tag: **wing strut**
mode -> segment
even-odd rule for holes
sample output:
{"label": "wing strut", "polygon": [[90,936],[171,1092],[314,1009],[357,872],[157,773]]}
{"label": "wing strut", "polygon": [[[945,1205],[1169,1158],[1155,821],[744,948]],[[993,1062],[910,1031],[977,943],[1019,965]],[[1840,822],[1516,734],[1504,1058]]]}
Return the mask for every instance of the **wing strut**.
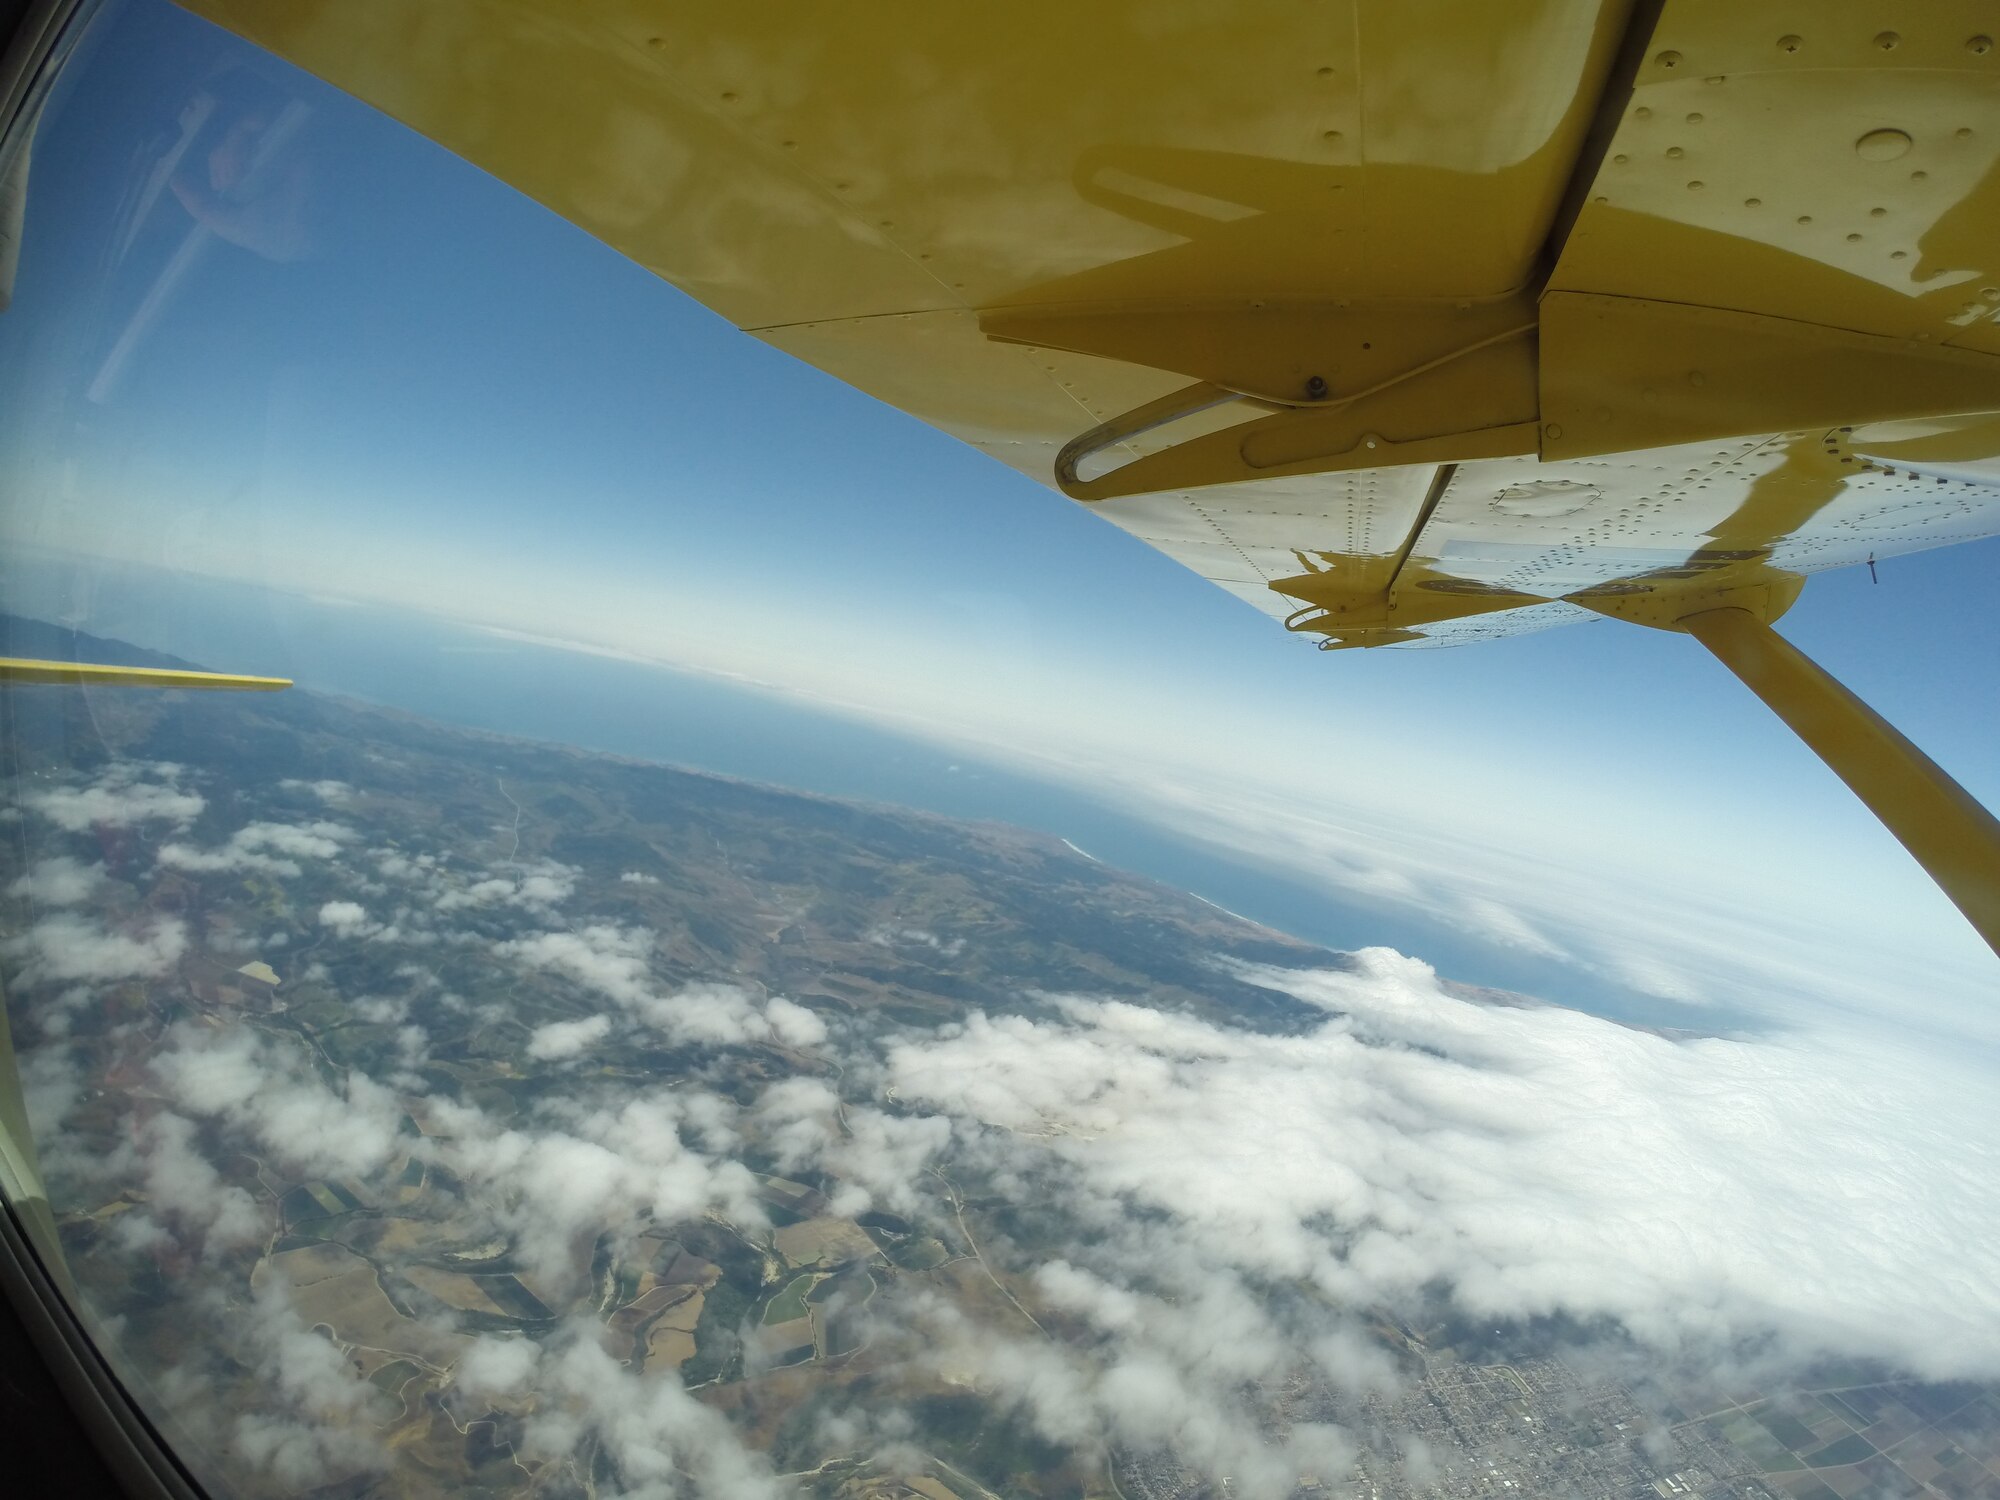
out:
{"label": "wing strut", "polygon": [[1777,714],[1878,817],[1944,891],[1996,953],[2000,953],[2000,822],[1907,738],[1748,609],[1728,607],[1683,616],[1677,624],[1707,648]]}

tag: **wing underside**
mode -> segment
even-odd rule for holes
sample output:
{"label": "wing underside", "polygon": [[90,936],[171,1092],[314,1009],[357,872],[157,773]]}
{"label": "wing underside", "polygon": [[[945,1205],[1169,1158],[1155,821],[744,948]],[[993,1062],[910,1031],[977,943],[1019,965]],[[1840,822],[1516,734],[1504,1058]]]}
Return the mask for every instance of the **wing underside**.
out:
{"label": "wing underside", "polygon": [[2000,828],[1932,764],[1769,631],[1812,572],[2000,533],[2000,53],[1986,0],[1893,7],[1869,0],[1104,0],[1029,0],[983,8],[894,0],[853,7],[640,0],[182,0],[191,8],[383,109],[573,221],[755,335],[1055,488],[1323,647],[1462,645],[1602,615],[1694,635],[1787,719],[1907,844],[2000,950]]}
{"label": "wing underside", "polygon": [[1268,614],[1333,645],[1445,645],[1585,618],[1612,599],[1794,589],[1798,574],[1994,533],[2000,401],[2000,62],[1977,0],[1931,4],[1894,32],[1861,0],[1441,3],[1219,0],[1079,6],[1040,0],[984,11],[884,0],[862,27],[833,7],[514,0],[188,0],[194,8],[372,102],[550,205],[754,334],[1096,506],[1107,519]]}

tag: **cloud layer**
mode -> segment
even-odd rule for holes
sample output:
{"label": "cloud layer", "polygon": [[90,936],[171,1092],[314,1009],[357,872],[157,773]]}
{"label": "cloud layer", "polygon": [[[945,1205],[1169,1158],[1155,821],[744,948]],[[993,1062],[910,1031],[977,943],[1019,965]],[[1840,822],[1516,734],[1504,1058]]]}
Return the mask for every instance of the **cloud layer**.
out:
{"label": "cloud layer", "polygon": [[[762,1172],[811,1184],[832,1219],[884,1214],[936,1249],[933,1268],[881,1268],[852,1325],[888,1390],[969,1391],[1078,1463],[1166,1454],[1250,1500],[1283,1500],[1304,1476],[1352,1473],[1369,1444],[1401,1442],[1383,1403],[1410,1389],[1411,1359],[1380,1334],[1384,1317],[1416,1328],[1554,1321],[1596,1352],[1621,1351],[1647,1366],[1795,1370],[1822,1356],[1882,1361],[1926,1378],[2000,1378],[2000,1110],[1989,1058],[1844,1023],[1751,1037],[1669,1037],[1550,1007],[1462,997],[1421,961],[1371,948],[1351,968],[1307,971],[1218,965],[1218,977],[1285,992],[1319,1019],[1287,1033],[1193,1016],[1151,998],[1022,992],[935,1029],[860,1010],[830,1024],[764,985],[723,973],[690,978],[669,939],[632,915],[640,882],[552,863],[389,846],[367,833],[367,789],[348,781],[296,825],[264,818],[90,861],[103,828],[202,815],[199,777],[178,767],[121,768],[48,790],[32,811],[41,847],[7,892],[32,919],[7,945],[10,990],[32,998],[23,1060],[46,1166],[59,1191],[80,1206],[110,1204],[97,1252],[184,1280],[189,1317],[218,1299],[206,1339],[161,1377],[165,1399],[257,1484],[296,1487],[374,1471],[392,1404],[302,1313],[309,1283],[254,1272],[255,1297],[229,1304],[248,1267],[270,1268],[301,1184],[376,1206],[449,1182],[447,1213],[457,1244],[502,1253],[555,1309],[535,1337],[473,1336],[445,1303],[417,1302],[427,1379],[454,1423],[494,1410],[521,1464],[539,1475],[610,1454],[627,1494],[775,1494],[772,1465],[731,1416],[733,1398],[628,1368],[602,1328],[605,1260],[675,1226],[724,1226],[751,1257],[770,1257],[788,1219],[774,1211]],[[278,1005],[298,1004],[311,1021],[217,1005],[162,1025],[80,1024],[153,985],[180,1005],[213,953],[269,953],[285,966]],[[816,1440],[861,1452],[905,1455],[916,1428],[880,1390],[848,1398],[829,1385]],[[289,949],[234,927],[243,874],[265,875],[296,899],[298,940]],[[861,929],[864,952],[921,951],[927,964],[969,953],[978,937],[917,921]],[[783,1351],[751,1316],[728,1332],[753,1379]],[[1552,942],[1506,907],[1473,913],[1511,942]],[[1311,1419],[1270,1421],[1272,1390],[1323,1394]],[[339,1061],[354,1034],[377,1038],[375,1070]],[[647,1077],[631,1061],[671,1047],[685,1061]],[[343,973],[367,974],[370,991],[329,1004]],[[102,1140],[64,1129],[89,1111]]]}
{"label": "cloud layer", "polygon": [[2000,1108],[1984,1070],[1918,1051],[1808,1037],[1675,1041],[1561,1009],[1484,1007],[1445,995],[1423,963],[1369,949],[1358,973],[1250,973],[1330,1011],[1325,1025],[1301,1037],[1258,1036],[1123,1003],[1068,1000],[1063,1021],[974,1016],[957,1035],[896,1045],[888,1064],[899,1097],[997,1129],[1007,1151],[1054,1158],[1073,1172],[1078,1193],[1168,1215],[1178,1245],[1264,1281],[1305,1279],[1337,1304],[1411,1307],[1436,1286],[1472,1316],[1610,1318],[1655,1348],[1717,1347],[1775,1332],[1799,1350],[1879,1357],[1936,1378],[2000,1373],[2000,1204],[1984,1188],[2000,1170]]}

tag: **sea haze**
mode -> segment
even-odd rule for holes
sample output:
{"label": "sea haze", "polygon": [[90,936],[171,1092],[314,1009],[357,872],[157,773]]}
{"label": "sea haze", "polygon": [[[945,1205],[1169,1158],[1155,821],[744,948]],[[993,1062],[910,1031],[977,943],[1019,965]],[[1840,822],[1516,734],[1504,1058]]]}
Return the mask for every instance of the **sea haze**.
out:
{"label": "sea haze", "polygon": [[790,694],[670,667],[547,644],[411,611],[306,596],[163,570],[17,554],[0,572],[0,609],[172,654],[213,670],[293,677],[301,687],[416,713],[440,722],[967,819],[989,819],[1052,834],[1106,863],[1140,873],[1303,940],[1342,950],[1384,945],[1426,960],[1447,978],[1524,993],[1616,1020],[1664,1026],[1711,1025],[1718,1019],[1476,935],[1407,903],[1368,903],[1276,868],[1250,865],[1084,794],[927,741],[864,724]]}

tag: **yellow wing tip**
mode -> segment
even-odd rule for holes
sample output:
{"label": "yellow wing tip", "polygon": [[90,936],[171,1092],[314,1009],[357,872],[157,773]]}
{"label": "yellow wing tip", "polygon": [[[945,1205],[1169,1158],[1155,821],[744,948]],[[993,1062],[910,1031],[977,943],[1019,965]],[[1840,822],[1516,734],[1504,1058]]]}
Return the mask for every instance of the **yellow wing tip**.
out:
{"label": "yellow wing tip", "polygon": [[290,679],[232,674],[17,658],[0,658],[0,684],[92,685],[248,691],[278,691],[294,685]]}

